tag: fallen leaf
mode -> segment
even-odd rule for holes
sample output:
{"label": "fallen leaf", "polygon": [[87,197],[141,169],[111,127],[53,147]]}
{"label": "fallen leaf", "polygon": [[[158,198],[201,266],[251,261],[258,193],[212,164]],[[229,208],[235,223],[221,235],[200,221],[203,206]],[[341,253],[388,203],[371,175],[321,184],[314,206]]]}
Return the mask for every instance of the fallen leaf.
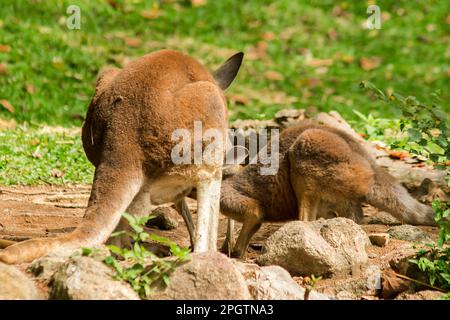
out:
{"label": "fallen leaf", "polygon": [[16,128],[16,122],[13,120],[5,120],[0,118],[0,130],[5,129],[12,129]]}
{"label": "fallen leaf", "polygon": [[305,87],[314,88],[322,85],[322,83],[320,79],[316,78],[302,78],[297,81],[297,84],[301,87]]}
{"label": "fallen leaf", "polygon": [[60,178],[64,176],[64,172],[58,169],[52,169],[51,172],[51,176],[56,178]]}
{"label": "fallen leaf", "polygon": [[272,32],[266,32],[262,34],[262,38],[267,41],[273,40],[275,37],[274,33]]}
{"label": "fallen leaf", "polygon": [[8,45],[0,44],[0,52],[4,53],[9,52],[11,51],[11,47]]}
{"label": "fallen leaf", "polygon": [[250,104],[251,101],[247,96],[238,94],[231,94],[227,95],[227,97],[230,101],[234,101],[236,104],[241,105],[246,105]]}
{"label": "fallen leaf", "polygon": [[140,14],[143,18],[150,19],[155,19],[163,15],[163,12],[158,8],[154,8],[149,10],[144,10],[140,12]]}
{"label": "fallen leaf", "polygon": [[332,29],[328,31],[327,34],[329,39],[333,41],[337,40],[338,35],[336,30],[334,29]]}
{"label": "fallen leaf", "polygon": [[0,105],[1,105],[7,110],[12,113],[16,112],[15,111],[14,107],[13,107],[9,101],[2,99],[0,99]]}
{"label": "fallen leaf", "polygon": [[362,57],[360,60],[360,65],[363,70],[368,71],[372,70],[376,68],[380,65],[382,60],[381,59],[380,57],[374,57],[368,58]]}
{"label": "fallen leaf", "polygon": [[267,50],[268,46],[267,42],[263,41],[259,41],[256,46],[251,48],[248,53],[247,58],[251,60],[256,60],[264,58],[267,56]]}
{"label": "fallen leaf", "polygon": [[386,150],[391,158],[403,160],[408,157],[410,156],[408,152],[404,151],[400,151],[390,150],[388,149]]}
{"label": "fallen leaf", "polygon": [[127,46],[131,47],[135,47],[136,48],[141,46],[142,42],[142,40],[138,38],[125,38],[124,40]]}
{"label": "fallen leaf", "polygon": [[391,271],[392,270],[387,270],[382,273],[382,290],[381,294],[383,298],[393,298],[400,293],[405,291],[411,288],[412,286],[411,282],[407,280],[398,277],[395,272]]}
{"label": "fallen leaf", "polygon": [[446,19],[446,24],[449,24],[450,26],[450,15],[448,15]]}
{"label": "fallen leaf", "polygon": [[330,66],[333,64],[333,60],[331,59],[311,59],[305,63],[307,66],[318,67]]}
{"label": "fallen leaf", "polygon": [[42,159],[43,156],[37,148],[32,154],[32,156],[33,158]]}
{"label": "fallen leaf", "polygon": [[35,87],[31,84],[27,83],[25,86],[26,92],[32,95],[36,94],[35,93]]}
{"label": "fallen leaf", "polygon": [[278,72],[269,70],[264,73],[264,76],[267,80],[278,81],[284,80],[284,76]]}
{"label": "fallen leaf", "polygon": [[203,6],[207,4],[207,0],[191,0],[191,3],[193,7],[198,7]]}
{"label": "fallen leaf", "polygon": [[8,74],[8,70],[6,65],[4,63],[0,63],[0,75],[4,75]]}

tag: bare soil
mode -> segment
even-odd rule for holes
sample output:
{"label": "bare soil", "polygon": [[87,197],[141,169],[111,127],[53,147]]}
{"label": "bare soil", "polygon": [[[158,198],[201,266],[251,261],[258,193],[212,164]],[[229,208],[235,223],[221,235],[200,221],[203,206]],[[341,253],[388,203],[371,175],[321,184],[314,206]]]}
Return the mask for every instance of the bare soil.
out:
{"label": "bare soil", "polygon": [[[60,234],[72,231],[82,219],[90,193],[90,186],[86,185],[60,186],[0,186],[0,238],[17,241],[40,237],[54,237]],[[411,242],[391,239],[385,247],[369,246],[367,250],[370,258],[369,264],[376,266],[382,271],[389,267],[389,258],[397,252],[402,250],[407,246],[411,246]],[[355,275],[342,278],[322,279],[315,288],[323,292],[333,294],[341,290],[358,291],[354,287],[361,287],[359,283],[364,279],[362,275]],[[262,227],[252,239],[246,261],[251,262],[260,254],[264,241],[280,227],[283,223],[266,223]],[[181,246],[189,246],[189,236],[181,216],[178,217],[179,226],[172,230],[160,230],[156,228],[147,228],[149,232],[169,238]],[[221,215],[219,225],[218,247],[220,247],[225,238],[227,222],[225,217]],[[378,232],[386,232],[389,226],[383,225],[361,225],[367,233]],[[196,201],[188,197],[188,204],[196,220]],[[438,235],[436,228],[430,227],[420,227],[434,238]],[[365,207],[365,215],[371,215],[377,212],[375,208]],[[373,292],[367,292],[362,294],[367,299]],[[239,225],[235,231],[237,237],[239,230]],[[299,282],[303,279],[293,278]],[[25,265],[20,268],[25,269]]]}

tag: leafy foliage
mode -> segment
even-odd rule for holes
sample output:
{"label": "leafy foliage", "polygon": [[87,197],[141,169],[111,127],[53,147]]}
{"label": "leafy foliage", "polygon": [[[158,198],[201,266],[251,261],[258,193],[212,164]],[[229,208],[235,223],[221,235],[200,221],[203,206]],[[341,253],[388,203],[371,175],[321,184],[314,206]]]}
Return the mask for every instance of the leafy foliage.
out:
{"label": "leafy foliage", "polygon": [[[120,236],[125,234],[131,237],[134,243],[131,249],[118,247],[110,244],[108,247],[113,254],[105,258],[104,262],[115,270],[115,277],[130,284],[135,291],[143,298],[151,296],[152,286],[158,284],[162,281],[167,286],[170,280],[169,275],[179,264],[189,259],[190,248],[181,248],[169,239],[145,232],[144,226],[153,216],[147,216],[138,218],[124,212],[123,217],[129,222],[132,232],[117,232],[111,236]],[[145,248],[144,243],[147,240],[152,240],[161,244],[169,246],[173,259],[164,259],[160,258]],[[118,257],[124,261],[123,263],[119,262]]]}
{"label": "leafy foliage", "polygon": [[411,262],[417,265],[420,270],[426,274],[431,285],[448,291],[444,299],[450,299],[450,219],[450,203],[437,200],[433,201],[433,208],[435,212],[435,219],[439,227],[439,234],[437,244],[427,244],[431,248],[427,250],[424,249],[420,250],[416,253],[416,258],[411,260]]}
{"label": "leafy foliage", "polygon": [[[448,115],[439,105],[439,92],[432,93],[433,101],[431,104],[426,104],[419,101],[413,96],[404,97],[400,94],[394,93],[387,95],[373,84],[369,82],[361,82],[361,87],[372,92],[379,99],[395,106],[399,113],[399,120],[396,121],[400,130],[407,134],[398,139],[394,139],[391,144],[391,148],[395,149],[397,148],[405,150],[414,155],[425,157],[436,164],[437,168],[447,170],[447,182],[450,187],[450,125],[448,119]],[[377,120],[371,121],[377,124]],[[371,119],[367,118],[366,122]]]}

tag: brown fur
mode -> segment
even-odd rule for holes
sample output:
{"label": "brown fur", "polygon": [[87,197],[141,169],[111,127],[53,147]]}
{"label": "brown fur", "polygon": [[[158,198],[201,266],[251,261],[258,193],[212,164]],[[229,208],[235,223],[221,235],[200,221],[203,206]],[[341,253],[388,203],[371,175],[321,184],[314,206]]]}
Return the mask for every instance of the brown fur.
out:
{"label": "brown fur", "polygon": [[[362,203],[366,202],[378,208],[389,212],[406,223],[415,224],[434,225],[433,212],[430,208],[416,201],[407,192],[394,178],[380,168],[366,152],[361,145],[348,135],[336,129],[308,122],[304,124],[287,129],[280,134],[280,166],[276,175],[263,175],[259,173],[260,164],[249,165],[236,174],[223,181],[221,197],[221,212],[231,218],[243,223],[241,231],[233,251],[234,256],[243,256],[251,238],[263,222],[285,221],[299,219],[306,221],[314,220],[319,217],[345,216],[358,222],[362,217]],[[227,250],[226,243],[222,249]]]}
{"label": "brown fur", "polygon": [[[122,212],[126,211],[136,215],[148,214],[151,205],[172,201],[182,208],[183,197],[194,187],[205,190],[199,198],[208,205],[208,190],[214,181],[221,181],[221,163],[206,165],[174,165],[171,160],[171,150],[177,142],[171,140],[171,134],[176,129],[184,128],[193,131],[194,121],[202,121],[204,131],[209,128],[217,128],[225,134],[227,123],[227,112],[225,100],[222,90],[228,86],[236,75],[242,60],[242,54],[238,54],[229,59],[213,76],[198,62],[190,57],[175,51],[163,50],[145,56],[130,63],[123,69],[111,69],[101,73],[97,82],[96,91],[89,108],[82,132],[83,144],[87,157],[96,167],[92,191],[83,221],[73,233],[52,239],[34,239],[13,245],[0,252],[0,261],[8,263],[19,263],[32,260],[58,249],[74,249],[84,246],[91,246],[106,241],[119,222]],[[211,226],[202,226],[213,236],[215,224],[204,217]],[[208,245],[208,249],[214,249],[213,238]],[[122,220],[118,228],[126,228],[126,223]],[[201,239],[207,235],[199,234]],[[217,197],[217,215],[219,202]]]}

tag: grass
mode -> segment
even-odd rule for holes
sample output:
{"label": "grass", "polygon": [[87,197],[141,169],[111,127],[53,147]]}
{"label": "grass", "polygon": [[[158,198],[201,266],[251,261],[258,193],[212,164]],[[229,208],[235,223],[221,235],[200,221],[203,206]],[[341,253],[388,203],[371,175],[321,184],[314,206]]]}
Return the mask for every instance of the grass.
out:
{"label": "grass", "polygon": [[88,161],[83,151],[80,134],[79,130],[73,130],[44,127],[36,128],[30,128],[26,126],[22,126],[14,130],[6,130],[0,131],[0,185],[14,185],[19,184],[24,185],[45,184],[92,183],[93,166]]}
{"label": "grass", "polygon": [[[366,8],[375,1],[331,1],[251,0],[247,1],[209,0],[204,6],[194,7],[190,1],[165,0],[161,1],[126,0],[92,1],[85,0],[53,1],[25,1],[3,0],[0,12],[0,98],[8,101],[15,109],[11,112],[0,106],[0,118],[12,119],[27,126],[20,129],[1,133],[0,183],[39,183],[88,182],[92,171],[85,159],[78,137],[42,133],[42,126],[80,127],[93,91],[96,75],[101,68],[107,65],[122,66],[129,60],[158,49],[171,48],[189,53],[213,69],[236,51],[245,51],[246,57],[238,79],[227,93],[232,118],[269,118],[280,109],[289,107],[339,111],[348,120],[360,121],[353,109],[365,115],[370,113],[376,118],[393,118],[395,114],[388,105],[370,98],[359,90],[358,83],[363,80],[371,81],[381,88],[414,95],[423,101],[433,90],[442,89],[443,109],[450,111],[448,91],[450,71],[449,60],[449,3],[445,1],[378,1],[382,14],[382,30],[367,30],[362,26],[367,17]],[[81,8],[81,30],[69,30],[66,26],[66,7],[74,4]],[[41,158],[29,157],[36,147],[32,142],[37,139],[48,152]],[[63,178],[48,177],[48,172],[59,167],[65,171]],[[57,144],[58,139],[72,139],[74,144]],[[150,14],[159,16],[151,19],[145,17]]]}

